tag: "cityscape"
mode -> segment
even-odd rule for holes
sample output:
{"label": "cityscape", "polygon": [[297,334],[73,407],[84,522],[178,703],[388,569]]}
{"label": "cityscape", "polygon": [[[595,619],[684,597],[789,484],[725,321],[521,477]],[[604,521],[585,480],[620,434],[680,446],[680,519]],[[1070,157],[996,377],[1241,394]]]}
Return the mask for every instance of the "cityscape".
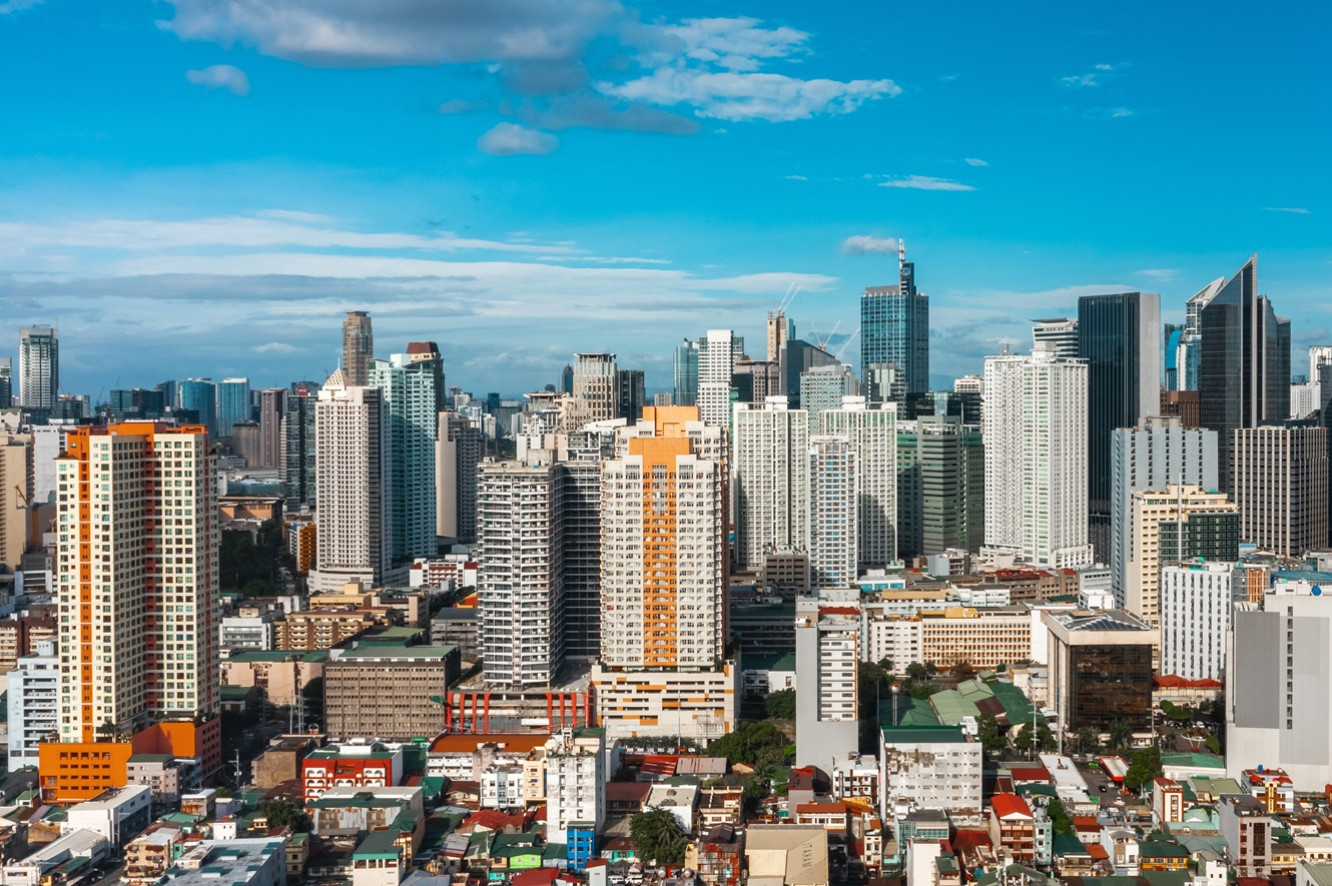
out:
{"label": "cityscape", "polygon": [[[1332,304],[1318,152],[1323,123],[1292,121],[1325,65],[1299,14],[1251,11],[1252,40],[1287,44],[1250,77],[1197,47],[1226,35],[1221,15],[1125,8],[1142,28],[1084,9],[983,10],[954,30],[934,11],[866,9],[855,17],[779,2],[758,18],[720,4],[437,0],[169,0],[76,10],[67,0],[0,0],[0,70],[23,86],[2,99],[0,235],[0,886],[1091,886],[1332,886]],[[1264,124],[1198,152],[1195,126],[1241,109],[1258,89]]]}

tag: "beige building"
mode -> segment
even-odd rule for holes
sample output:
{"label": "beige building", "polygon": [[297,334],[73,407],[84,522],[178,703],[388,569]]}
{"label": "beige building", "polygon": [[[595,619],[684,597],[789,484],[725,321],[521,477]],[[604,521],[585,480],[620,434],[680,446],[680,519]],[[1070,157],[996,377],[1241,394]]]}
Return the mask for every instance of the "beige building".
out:
{"label": "beige building", "polygon": [[325,728],[330,734],[345,739],[361,738],[400,741],[433,737],[443,729],[443,713],[440,703],[431,699],[442,699],[460,674],[460,659],[456,647],[416,646],[394,646],[386,644],[365,644],[352,649],[338,650],[324,668]]}
{"label": "beige building", "polygon": [[618,408],[617,398],[616,355],[603,353],[581,353],[576,355],[573,367],[572,393],[574,404],[573,422],[576,429],[589,422],[610,420],[617,416]]}
{"label": "beige building", "polygon": [[1009,606],[978,608],[954,606],[939,610],[921,611],[919,618],[921,633],[921,661],[935,664],[942,671],[965,661],[978,670],[1030,659],[1032,652],[1032,618],[1030,607],[1018,604]]}
{"label": "beige building", "polygon": [[1327,548],[1329,509],[1327,428],[1266,426],[1236,429],[1232,449],[1235,500],[1240,514],[1240,540],[1257,546],[1259,550],[1285,557],[1301,557],[1310,551]]}
{"label": "beige building", "polygon": [[828,851],[828,832],[823,826],[785,825],[761,825],[752,825],[747,829],[745,850],[750,886],[827,886],[830,879]]}
{"label": "beige building", "polygon": [[275,623],[275,649],[280,650],[316,650],[327,649],[361,634],[375,624],[374,615],[368,612],[349,608],[320,608],[289,613]]}
{"label": "beige building", "polygon": [[28,541],[29,509],[33,495],[33,448],[31,435],[7,433],[0,433],[0,566],[6,566],[12,571],[19,563]]}
{"label": "beige building", "polygon": [[153,718],[215,714],[218,710],[218,516],[215,455],[204,427],[175,427],[149,422],[129,422],[102,428],[80,427],[66,437],[66,450],[57,461],[59,612],[69,642],[62,644],[61,693],[69,708],[61,714],[60,737],[65,742],[90,742],[103,735],[107,723],[124,732]]}
{"label": "beige building", "polygon": [[373,358],[373,343],[372,320],[366,311],[349,311],[342,327],[343,352],[341,371],[348,385],[364,386],[369,383],[370,364]]}
{"label": "beige building", "polygon": [[322,678],[327,655],[324,650],[255,650],[234,653],[221,662],[221,681],[223,685],[247,688],[252,687],[259,689],[267,703],[279,706],[288,706],[296,703],[297,694],[305,689],[313,681]]}
{"label": "beige building", "polygon": [[[1235,513],[1238,508],[1222,493],[1188,485],[1181,487],[1172,485],[1161,491],[1140,491],[1132,494],[1131,503],[1133,531],[1126,546],[1128,560],[1123,571],[1125,608],[1139,616],[1153,626],[1160,626],[1160,572],[1163,561],[1162,523],[1167,522],[1177,526],[1180,521],[1187,523],[1193,515]],[[1163,540],[1170,550],[1175,550],[1174,539]]]}

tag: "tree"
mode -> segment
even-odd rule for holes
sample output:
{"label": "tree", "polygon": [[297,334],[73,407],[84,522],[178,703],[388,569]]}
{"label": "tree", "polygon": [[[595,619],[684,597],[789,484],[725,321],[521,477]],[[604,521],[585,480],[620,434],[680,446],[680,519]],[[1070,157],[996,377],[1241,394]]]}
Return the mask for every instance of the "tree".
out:
{"label": "tree", "polygon": [[774,748],[780,750],[784,757],[787,740],[784,734],[768,721],[740,723],[736,730],[708,744],[707,753],[711,756],[725,757],[732,766],[737,762],[755,764],[765,750]]}
{"label": "tree", "polygon": [[1167,718],[1173,721],[1184,721],[1192,719],[1192,715],[1187,709],[1179,707],[1168,700],[1161,701],[1161,711]]}
{"label": "tree", "polygon": [[1087,726],[1082,726],[1075,732],[1074,743],[1080,753],[1093,753],[1099,748],[1099,733],[1093,727]]}
{"label": "tree", "polygon": [[913,662],[906,667],[906,674],[909,679],[913,681],[918,681],[926,679],[929,673],[927,666],[919,662]]}
{"label": "tree", "polygon": [[1072,834],[1075,830],[1074,823],[1068,815],[1060,800],[1052,797],[1047,805],[1047,811],[1056,833],[1063,834]]}
{"label": "tree", "polygon": [[988,714],[982,714],[977,721],[978,729],[977,736],[985,754],[994,754],[1003,748],[1006,744],[1005,738],[1000,731],[995,716]]}
{"label": "tree", "polygon": [[1127,790],[1137,793],[1155,778],[1163,774],[1161,755],[1159,748],[1151,747],[1139,750],[1133,755],[1132,760],[1124,777],[1124,786]]}
{"label": "tree", "polygon": [[261,804],[259,808],[260,813],[266,817],[270,827],[290,826],[295,830],[305,830],[308,825],[308,818],[302,805],[294,799],[283,798],[267,801]]}
{"label": "tree", "polygon": [[1033,736],[1033,730],[1031,722],[1024,723],[1019,730],[1014,740],[1014,746],[1020,750],[1029,751],[1035,748],[1043,752],[1053,751],[1057,746],[1056,740],[1046,722],[1040,720],[1037,724],[1034,740]]}
{"label": "tree", "polygon": [[683,862],[687,844],[687,840],[682,826],[671,812],[659,807],[653,807],[634,815],[630,821],[630,837],[642,859],[668,865],[677,865]]}
{"label": "tree", "polygon": [[1222,746],[1219,738],[1213,734],[1209,734],[1205,740],[1205,747],[1212,754],[1220,756],[1222,753]]}
{"label": "tree", "polygon": [[765,700],[765,710],[766,716],[772,719],[793,720],[796,715],[796,700],[794,688],[770,693]]}
{"label": "tree", "polygon": [[1109,741],[1109,748],[1115,752],[1120,752],[1129,746],[1132,736],[1132,729],[1122,720],[1117,719],[1111,722],[1108,727]]}
{"label": "tree", "polygon": [[965,680],[975,676],[975,668],[968,662],[962,661],[955,664],[952,669],[953,676],[958,680]]}

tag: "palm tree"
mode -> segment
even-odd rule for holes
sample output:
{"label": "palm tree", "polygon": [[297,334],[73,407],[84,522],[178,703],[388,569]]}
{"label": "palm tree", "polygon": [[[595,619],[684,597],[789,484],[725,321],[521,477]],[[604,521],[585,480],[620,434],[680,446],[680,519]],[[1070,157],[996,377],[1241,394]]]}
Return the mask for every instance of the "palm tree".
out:
{"label": "palm tree", "polygon": [[669,810],[659,807],[653,807],[635,815],[630,822],[630,836],[642,859],[664,865],[678,865],[684,861],[687,842],[683,827]]}

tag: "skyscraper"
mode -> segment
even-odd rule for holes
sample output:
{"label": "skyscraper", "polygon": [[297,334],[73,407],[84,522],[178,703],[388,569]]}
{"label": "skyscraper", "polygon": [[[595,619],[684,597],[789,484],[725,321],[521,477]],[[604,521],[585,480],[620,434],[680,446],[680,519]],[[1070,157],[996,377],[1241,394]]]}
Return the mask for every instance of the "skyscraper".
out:
{"label": "skyscraper", "polygon": [[891,394],[893,400],[910,393],[923,393],[929,390],[929,298],[917,292],[914,276],[914,263],[905,260],[905,248],[902,244],[899,248],[899,280],[895,285],[866,287],[861,300],[861,364],[862,380],[868,380],[871,366],[890,365],[897,368],[897,380]]}
{"label": "skyscraper", "polygon": [[34,443],[31,435],[0,431],[0,489],[9,493],[0,498],[0,564],[11,574],[19,568],[22,556],[27,549],[30,521],[30,506],[34,504]]}
{"label": "skyscraper", "polygon": [[316,395],[309,386],[298,385],[287,399],[281,425],[282,448],[279,469],[286,509],[292,511],[314,506],[316,502],[317,476],[316,468],[317,458],[315,417],[316,413]]}
{"label": "skyscraper", "polygon": [[779,362],[784,348],[787,342],[795,336],[794,323],[786,317],[781,308],[767,312],[767,338],[766,359],[770,362]]}
{"label": "skyscraper", "polygon": [[311,591],[339,590],[346,582],[357,581],[371,587],[382,586],[391,568],[392,532],[390,493],[392,473],[388,407],[383,392],[377,387],[347,385],[340,369],[331,376],[319,392],[316,407],[316,465],[318,501],[317,568],[309,574]]}
{"label": "skyscraper", "polygon": [[1328,434],[1327,428],[1266,426],[1255,428],[1242,428],[1235,430],[1232,451],[1235,500],[1240,512],[1240,538],[1264,551],[1284,557],[1298,558],[1311,551],[1324,549],[1328,539],[1329,491]]}
{"label": "skyscraper", "polygon": [[977,552],[984,541],[985,463],[983,442],[979,426],[965,423],[957,416],[922,416],[915,421],[899,422],[897,426],[898,499],[897,518],[899,555],[903,558],[939,554],[951,548]]}
{"label": "skyscraper", "polygon": [[820,366],[801,373],[799,403],[809,416],[811,435],[819,433],[820,414],[828,410],[841,408],[844,397],[857,395],[857,386],[855,376],[850,366],[841,364],[829,366]]}
{"label": "skyscraper", "polygon": [[436,386],[442,375],[437,349],[428,343],[415,354],[392,354],[389,360],[372,360],[370,370],[370,383],[381,390],[388,407],[389,421],[387,442],[390,449],[390,511],[393,559],[397,561],[437,554],[436,520],[435,452],[439,397]]}
{"label": "skyscraper", "polygon": [[1121,571],[1124,578],[1122,606],[1154,626],[1160,625],[1159,581],[1162,567],[1198,557],[1215,560],[1235,560],[1238,556],[1238,518],[1235,505],[1229,501],[1224,493],[1171,484],[1161,491],[1138,491],[1131,495],[1131,519],[1134,530],[1125,549],[1126,558]]}
{"label": "skyscraper", "polygon": [[349,311],[342,327],[342,375],[348,387],[368,385],[370,364],[373,357],[373,335],[371,318],[366,311]]}
{"label": "skyscraper", "polygon": [[759,570],[767,553],[774,551],[804,551],[808,538],[809,500],[809,427],[807,414],[802,410],[788,410],[785,397],[771,397],[763,404],[736,404],[732,452],[736,565],[741,571]]}
{"label": "skyscraper", "polygon": [[33,409],[54,409],[60,390],[58,348],[58,330],[53,327],[36,326],[20,328],[19,357],[19,405]]}
{"label": "skyscraper", "polygon": [[578,427],[590,422],[610,420],[617,417],[618,393],[616,355],[607,353],[576,353],[573,369],[573,397],[575,401],[574,424]]}
{"label": "skyscraper", "polygon": [[896,414],[893,409],[867,404],[864,397],[844,397],[840,408],[823,411],[821,415],[820,433],[845,437],[855,453],[858,476],[857,519],[858,569],[883,569],[897,562],[897,447]]}
{"label": "skyscraper", "polygon": [[439,414],[438,438],[436,444],[436,532],[438,536],[465,544],[472,544],[476,539],[477,471],[484,455],[485,443],[479,419],[464,416],[456,412],[448,411]]}
{"label": "skyscraper", "polygon": [[224,378],[215,387],[218,436],[231,437],[233,425],[251,420],[250,387],[248,378]]}
{"label": "skyscraper", "polygon": [[218,432],[216,391],[214,383],[209,378],[190,378],[178,382],[179,408],[187,414],[187,420],[192,421],[204,426],[212,436],[222,436]]}
{"label": "skyscraper", "polygon": [[812,588],[844,589],[851,587],[857,578],[858,548],[857,536],[859,488],[856,452],[846,438],[833,435],[819,435],[811,438],[808,451],[809,493],[810,516],[807,522],[808,540],[806,547],[809,559]]}
{"label": "skyscraper", "polygon": [[1101,557],[1108,554],[1111,486],[1111,435],[1115,429],[1135,427],[1141,419],[1160,412],[1160,297],[1155,293],[1134,292],[1081,297],[1078,303],[1077,356],[1087,363],[1087,495],[1089,518],[1093,527],[1091,539]]}
{"label": "skyscraper", "polygon": [[1033,320],[1033,345],[1038,345],[1042,342],[1049,342],[1056,354],[1061,357],[1072,358],[1078,357],[1078,320],[1074,318],[1048,318]]}
{"label": "skyscraper", "polygon": [[281,466],[283,448],[282,421],[286,413],[286,404],[288,393],[287,388],[267,388],[259,391],[260,459],[260,464],[266,467],[276,468]]}
{"label": "skyscraper", "polygon": [[623,418],[632,423],[638,420],[646,403],[645,382],[644,372],[640,370],[617,369],[616,374],[617,398],[617,417]]}
{"label": "skyscraper", "polygon": [[673,377],[672,404],[678,406],[695,406],[698,386],[699,358],[699,342],[686,339],[673,350]]}
{"label": "skyscraper", "polygon": [[57,521],[60,528],[58,593],[61,624],[61,742],[89,742],[147,725],[150,720],[215,716],[219,710],[218,593],[219,520],[216,497],[216,460],[202,426],[173,427],[147,422],[74,429],[66,438],[66,452],[58,461]]}
{"label": "skyscraper", "polygon": [[1231,449],[1234,430],[1255,427],[1267,422],[1278,423],[1289,417],[1290,321],[1276,316],[1268,298],[1257,294],[1257,255],[1253,255],[1230,280],[1214,282],[1189,300],[1189,310],[1198,316],[1199,336],[1198,384],[1201,426],[1217,431],[1222,489],[1233,489]]}
{"label": "skyscraper", "polygon": [[985,495],[985,545],[1011,553],[1040,568],[1070,568],[1091,564],[1093,558],[1088,536],[1086,467],[1087,453],[1087,366],[1084,362],[1057,357],[1047,344],[1029,356],[1007,355],[986,358],[984,382],[985,402],[983,425],[986,464]]}
{"label": "skyscraper", "polygon": [[7,409],[12,405],[13,397],[13,391],[12,358],[4,357],[0,359],[0,409]]}
{"label": "skyscraper", "polygon": [[698,343],[698,384],[696,401],[701,419],[705,424],[725,428],[729,427],[731,406],[734,392],[732,380],[736,362],[743,354],[744,347],[743,338],[734,335],[731,330],[709,330]]}
{"label": "skyscraper", "polygon": [[790,339],[783,344],[779,368],[779,394],[787,397],[790,408],[798,408],[802,406],[800,399],[801,389],[801,377],[804,373],[820,367],[843,365],[837,357],[821,348],[799,339]]}

